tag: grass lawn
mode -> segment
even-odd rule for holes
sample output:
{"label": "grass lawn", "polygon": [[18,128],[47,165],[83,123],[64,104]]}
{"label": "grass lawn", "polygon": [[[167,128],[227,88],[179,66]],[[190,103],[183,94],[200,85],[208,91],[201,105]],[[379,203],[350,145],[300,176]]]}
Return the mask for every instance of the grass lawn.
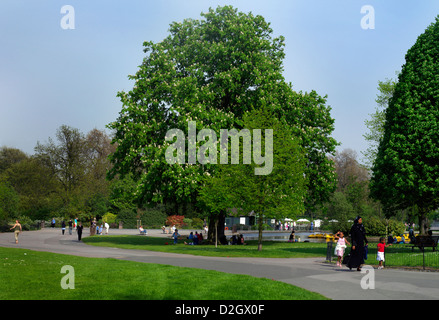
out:
{"label": "grass lawn", "polygon": [[[399,267],[422,268],[425,263],[425,268],[433,270],[439,270],[439,251],[433,251],[432,248],[426,248],[424,253],[418,248],[412,249],[412,245],[408,244],[395,244],[385,249],[385,263],[386,267]],[[376,259],[376,244],[369,244],[369,252],[368,259],[364,262],[367,264],[374,265],[378,265],[378,261]]]}
{"label": "grass lawn", "polygon": [[135,249],[175,253],[209,256],[224,257],[249,257],[272,258],[297,258],[326,257],[326,243],[294,243],[270,241],[263,242],[262,252],[257,250],[257,241],[246,241],[247,245],[234,245],[218,246],[216,249],[214,245],[185,245],[183,240],[179,240],[178,244],[174,245],[172,240],[166,238],[123,235],[125,236],[95,236],[84,238],[83,241],[90,245],[121,248],[126,249]]}
{"label": "grass lawn", "polygon": [[[310,300],[327,299],[320,295],[282,282],[242,275],[236,275],[213,271],[164,265],[133,262],[114,259],[90,258],[20,249],[0,247],[0,300],[9,300],[142,300],[297,300]],[[63,278],[72,274],[61,273],[61,268],[66,265],[73,266],[75,276],[74,289],[62,289],[61,285]]]}
{"label": "grass lawn", "polygon": [[[84,242],[90,245],[156,251],[197,255],[223,257],[249,257],[272,258],[297,258],[326,257],[327,247],[327,243],[318,243],[306,242],[294,243],[271,241],[264,241],[262,251],[257,251],[257,241],[247,241],[247,245],[222,246],[206,245],[193,246],[184,244],[182,239],[176,246],[170,239],[139,236],[126,236],[96,236],[84,238]],[[429,268],[439,269],[439,252],[432,252],[432,248],[427,248],[424,256],[417,247],[413,252],[410,244],[403,245],[393,245],[387,248],[385,258],[387,267],[422,267],[424,263]],[[365,264],[375,266],[379,265],[376,259],[377,243],[369,243],[369,254]],[[333,260],[337,261],[334,255]],[[333,249],[336,247],[334,242]]]}

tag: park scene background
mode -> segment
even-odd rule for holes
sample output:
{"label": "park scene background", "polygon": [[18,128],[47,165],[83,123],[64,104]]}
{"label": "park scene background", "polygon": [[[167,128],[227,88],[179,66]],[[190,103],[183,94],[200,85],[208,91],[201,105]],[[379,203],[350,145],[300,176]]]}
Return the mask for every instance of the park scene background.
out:
{"label": "park scene background", "polygon": [[[137,200],[135,194],[138,183],[132,173],[115,168],[108,157],[117,150],[116,130],[108,125],[118,117],[109,118],[109,114],[117,115],[122,105],[116,93],[131,90],[134,79],[125,80],[129,74],[134,74],[145,56],[142,52],[142,43],[147,39],[158,41],[165,38],[170,24],[174,21],[180,22],[187,18],[200,19],[200,12],[208,12],[209,4],[181,5],[186,14],[178,18],[175,12],[177,5],[166,14],[170,17],[160,22],[161,28],[149,29],[151,21],[133,13],[134,8],[162,12],[164,4],[141,4],[135,2],[131,5],[103,5],[78,3],[75,13],[75,29],[65,30],[58,25],[64,14],[50,15],[54,6],[41,3],[28,4],[25,11],[28,17],[25,23],[30,23],[46,10],[45,15],[59,23],[53,31],[44,23],[41,27],[41,38],[47,32],[57,44],[35,45],[37,52],[33,67],[25,69],[17,64],[22,57],[4,56],[6,71],[1,75],[6,78],[13,66],[16,74],[3,82],[11,86],[21,74],[24,83],[37,74],[46,79],[41,69],[44,63],[47,70],[59,70],[59,76],[66,80],[58,84],[61,92],[39,96],[22,93],[22,99],[32,98],[32,102],[14,101],[4,85],[5,101],[3,105],[1,144],[0,170],[1,180],[1,221],[9,223],[19,217],[26,228],[39,220],[78,218],[86,223],[95,217],[100,221],[106,214],[108,222],[116,224],[120,221],[131,227],[140,219],[146,227],[160,228],[171,215],[184,216],[186,226],[202,227],[204,219],[209,220],[212,209],[200,204],[198,196],[200,179],[195,179],[198,186],[192,189],[185,183],[172,182],[170,195]],[[269,5],[261,2],[243,3],[236,7],[239,11],[260,14],[270,25],[274,36],[285,36],[285,43],[282,75],[293,84],[292,90],[307,94],[317,101],[313,112],[319,108],[324,111],[308,121],[326,121],[319,124],[325,141],[313,149],[318,157],[307,161],[316,161],[324,155],[332,164],[315,169],[326,174],[332,170],[335,175],[320,184],[318,192],[312,191],[305,208],[298,215],[292,211],[278,218],[338,220],[351,220],[359,215],[388,224],[388,220],[419,225],[416,206],[407,206],[386,215],[379,200],[369,197],[369,183],[372,173],[371,169],[382,131],[383,115],[403,64],[406,51],[413,45],[416,39],[435,18],[433,1],[414,6],[402,3],[371,4],[374,10],[373,23],[373,29],[363,29],[361,20],[370,12],[360,13],[363,3],[350,3],[342,8],[330,3],[318,2],[311,6],[299,1],[294,3],[276,1]],[[85,96],[101,96],[115,85],[111,82],[94,81],[96,90],[87,89],[79,82],[87,73],[77,73],[92,62],[96,67],[87,70],[95,77],[106,74],[98,71],[105,67],[95,59],[99,55],[108,62],[105,69],[113,68],[111,81],[123,81],[109,94],[105,94],[105,102],[96,104],[94,100],[84,100]],[[103,52],[100,43],[112,35],[116,40],[122,31],[139,41],[130,40],[130,47],[126,47],[126,40],[118,42],[119,52]],[[12,50],[18,50],[28,35],[24,26],[8,36],[3,35],[4,39],[10,41]],[[330,81],[327,77],[333,74],[332,67],[345,74],[357,73],[356,81],[347,77],[342,81]],[[23,139],[23,133],[31,130],[27,122],[41,118],[45,120],[34,121],[33,127],[40,125],[42,134],[29,134]],[[32,82],[32,90],[54,84],[52,76],[43,81]],[[45,50],[52,50],[56,45],[61,52],[52,55],[60,58],[46,63]],[[7,3],[1,13],[12,16],[21,5]],[[392,30],[400,30],[401,39],[396,36],[391,41],[382,39]],[[282,8],[298,20],[287,26]],[[124,19],[130,13],[139,25],[136,29]],[[122,59],[117,63],[109,63],[122,49],[126,48]],[[20,105],[33,108],[39,116],[31,117]],[[438,218],[438,213],[434,210],[429,211],[429,224]],[[297,17],[299,12],[312,17],[313,24]],[[317,137],[308,132],[309,145],[318,143]],[[341,97],[332,90],[334,86],[345,88]],[[68,62],[65,70],[57,68],[64,58]],[[58,111],[48,112],[48,105],[55,105]],[[84,34],[88,28],[94,31],[94,37]],[[347,84],[355,82],[355,95]],[[319,46],[330,50],[316,50],[318,40],[322,41]],[[355,96],[348,104],[339,100]],[[92,16],[98,8],[104,9],[100,15]],[[305,52],[312,52],[313,58],[304,58]],[[111,23],[116,11],[119,22]],[[337,45],[329,43],[331,39],[339,39]],[[94,46],[83,43],[95,39]],[[333,57],[346,56],[343,62]],[[12,123],[16,124],[14,129],[6,130]],[[2,21],[14,26],[6,17]],[[212,2],[210,6],[214,9],[219,5]],[[133,51],[129,60],[126,51]],[[66,99],[60,100],[55,97],[64,95]],[[52,125],[54,116],[60,120]],[[375,59],[378,51],[382,59]],[[124,67],[124,74],[117,76]],[[123,177],[116,173],[128,173]],[[314,69],[321,70],[317,76]],[[20,119],[14,118],[18,111]],[[382,234],[381,230],[373,233]]]}
{"label": "park scene background", "polygon": [[[351,1],[342,6],[322,1],[311,4],[301,1],[247,2],[195,1],[191,4],[135,2],[123,4],[78,2],[72,5],[75,13],[59,10],[66,4],[61,2],[22,4],[9,2],[1,4],[2,26],[14,31],[1,38],[12,50],[1,55],[6,67],[1,75],[2,108],[0,144],[0,228],[4,233],[18,218],[27,231],[55,218],[58,228],[61,221],[77,218],[87,226],[94,220],[108,222],[112,228],[137,228],[140,222],[148,230],[175,225],[181,229],[201,229],[208,225],[207,243],[224,234],[226,217],[248,217],[247,224],[237,229],[273,230],[278,222],[322,219],[321,230],[348,232],[354,218],[361,215],[369,236],[402,235],[413,223],[416,233],[426,234],[438,219],[438,167],[437,44],[439,5],[430,0],[416,5],[403,2]],[[253,174],[257,163],[228,165],[198,163],[194,165],[166,164],[164,153],[171,143],[165,140],[166,131],[176,128],[186,131],[189,120],[197,120],[197,129],[245,128],[250,130],[274,128],[274,171],[265,178]],[[24,9],[27,19],[17,19]],[[33,34],[28,31],[31,26],[38,26]],[[245,155],[240,141],[241,159]],[[32,45],[33,54],[24,48]],[[262,249],[260,237],[257,249]]]}

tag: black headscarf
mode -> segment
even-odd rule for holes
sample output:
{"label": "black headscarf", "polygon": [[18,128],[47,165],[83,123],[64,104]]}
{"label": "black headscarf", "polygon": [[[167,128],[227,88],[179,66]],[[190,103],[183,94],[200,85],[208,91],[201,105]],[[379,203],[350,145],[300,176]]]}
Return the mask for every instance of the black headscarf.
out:
{"label": "black headscarf", "polygon": [[356,247],[352,251],[347,265],[350,269],[353,268],[357,268],[358,271],[361,266],[364,263],[364,244],[368,242],[365,235],[366,235],[365,229],[362,223],[359,223],[360,216],[357,216],[354,221],[354,223],[351,228],[350,233],[353,248]]}
{"label": "black headscarf", "polygon": [[357,216],[354,221],[354,223],[352,227],[351,228],[350,235],[352,239],[353,243],[360,242],[364,242],[362,241],[363,239],[366,243],[368,242],[366,238],[366,232],[363,224],[358,222],[361,217],[362,216]]}

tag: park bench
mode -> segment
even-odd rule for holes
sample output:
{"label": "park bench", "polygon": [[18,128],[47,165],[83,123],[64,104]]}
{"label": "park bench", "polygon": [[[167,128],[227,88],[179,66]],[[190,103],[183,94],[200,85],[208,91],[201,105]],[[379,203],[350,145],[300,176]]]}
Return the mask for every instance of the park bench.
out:
{"label": "park bench", "polygon": [[425,247],[432,247],[434,252],[435,251],[438,243],[438,236],[422,235],[418,235],[413,239],[411,243],[412,245],[412,252],[416,246],[417,247],[423,252]]}

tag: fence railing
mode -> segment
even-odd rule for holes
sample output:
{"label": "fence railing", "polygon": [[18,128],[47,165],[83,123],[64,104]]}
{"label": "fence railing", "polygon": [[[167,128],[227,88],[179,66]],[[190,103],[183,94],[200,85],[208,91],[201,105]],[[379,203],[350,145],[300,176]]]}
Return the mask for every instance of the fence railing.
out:
{"label": "fence railing", "polygon": [[423,270],[430,269],[439,269],[439,254],[437,250],[433,250],[436,248],[430,247],[426,247],[422,249],[418,247],[414,246],[410,244],[394,244],[386,248],[385,253],[385,257],[384,266],[393,267],[403,267],[422,268]]}

